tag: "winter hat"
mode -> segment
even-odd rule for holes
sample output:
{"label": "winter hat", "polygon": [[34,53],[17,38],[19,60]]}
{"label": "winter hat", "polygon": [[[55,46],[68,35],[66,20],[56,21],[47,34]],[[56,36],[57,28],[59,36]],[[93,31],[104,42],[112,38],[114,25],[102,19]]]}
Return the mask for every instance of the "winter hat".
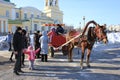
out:
{"label": "winter hat", "polygon": [[47,31],[42,31],[42,35],[46,36],[47,35]]}
{"label": "winter hat", "polygon": [[56,25],[59,27],[61,27],[61,25],[59,24]]}
{"label": "winter hat", "polygon": [[26,33],[27,33],[25,29],[22,29],[23,34],[26,35]]}
{"label": "winter hat", "polygon": [[30,46],[29,45],[28,50],[31,50],[31,48],[34,49],[32,48],[34,47]]}
{"label": "winter hat", "polygon": [[39,29],[37,32],[38,33],[40,33]]}
{"label": "winter hat", "polygon": [[22,30],[22,28],[21,27],[17,27],[17,31]]}
{"label": "winter hat", "polygon": [[57,30],[53,27],[52,26],[51,31],[55,31]]}

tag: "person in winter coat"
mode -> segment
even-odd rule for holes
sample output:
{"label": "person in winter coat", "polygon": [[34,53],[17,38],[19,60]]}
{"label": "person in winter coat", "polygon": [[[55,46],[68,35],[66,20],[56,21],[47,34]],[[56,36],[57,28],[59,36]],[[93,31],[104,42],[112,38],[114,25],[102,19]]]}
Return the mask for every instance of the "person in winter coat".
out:
{"label": "person in winter coat", "polygon": [[[22,29],[22,38],[23,46],[22,44],[23,49],[26,49],[28,47],[27,44],[27,40],[26,33],[27,33],[25,29]],[[25,55],[22,51],[21,62],[21,66],[24,67],[25,66],[24,62],[25,58]]]}
{"label": "person in winter coat", "polygon": [[40,48],[39,48],[35,50],[34,51],[32,46],[29,46],[27,50],[25,49],[23,52],[26,54],[28,54],[29,65],[29,69],[32,70],[34,69],[34,66],[35,56],[40,50]]}
{"label": "person in winter coat", "polygon": [[9,59],[12,63],[13,61],[13,59],[12,58],[14,54],[14,51],[12,49],[13,37],[13,33],[9,32],[8,31],[7,40],[7,41],[9,45],[9,51],[13,51],[12,52]]}
{"label": "person in winter coat", "polygon": [[51,28],[51,29],[50,33],[49,31],[47,35],[49,36],[50,42],[52,42],[52,38],[56,35],[56,29],[55,28]]}
{"label": "person in winter coat", "polygon": [[63,34],[64,32],[64,31],[63,27],[59,24],[57,24],[57,26],[56,33],[59,34]]}
{"label": "person in winter coat", "polygon": [[19,72],[23,72],[21,69],[21,57],[22,51],[23,47],[22,49],[23,44],[22,39],[22,28],[21,27],[17,27],[16,31],[13,37],[13,44],[14,52],[16,60],[14,68],[14,73],[17,75],[19,75]]}
{"label": "person in winter coat", "polygon": [[42,35],[39,40],[39,41],[41,44],[41,53],[40,51],[41,57],[41,61],[43,62],[47,62],[48,47],[49,39],[47,35],[47,31],[43,31],[42,34]]}
{"label": "person in winter coat", "polygon": [[13,37],[13,36],[11,32],[8,32],[7,39],[7,41],[9,45],[9,51],[13,50],[12,49],[12,43],[11,45]]}
{"label": "person in winter coat", "polygon": [[[38,29],[37,33],[34,34],[34,42],[35,50],[38,48],[40,48],[40,45],[39,40],[41,36],[40,31]],[[40,58],[40,50],[37,55],[36,53],[36,58]]]}

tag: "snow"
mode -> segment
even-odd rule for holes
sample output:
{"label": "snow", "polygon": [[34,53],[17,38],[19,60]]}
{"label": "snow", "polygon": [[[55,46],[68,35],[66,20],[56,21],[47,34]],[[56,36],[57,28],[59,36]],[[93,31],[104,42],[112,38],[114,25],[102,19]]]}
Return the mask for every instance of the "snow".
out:
{"label": "snow", "polygon": [[[108,43],[106,44],[104,44],[100,42],[95,43],[94,46],[93,50],[99,50],[97,49],[102,50],[104,50],[110,48],[120,48],[120,32],[116,32],[118,33],[107,33],[108,41]],[[1,48],[2,46],[2,42],[5,42],[6,38],[6,36],[0,36],[0,46],[0,50],[4,48]],[[35,35],[30,35],[31,41],[31,45],[34,45],[33,36]]]}
{"label": "snow", "polygon": [[107,34],[107,36],[110,44],[111,43],[120,43],[120,33],[111,33]]}
{"label": "snow", "polygon": [[9,46],[7,42],[6,41],[6,37],[8,36],[0,36],[0,50],[5,50],[9,48]]}
{"label": "snow", "polygon": [[0,36],[0,44],[1,42],[6,40],[6,36]]}
{"label": "snow", "polygon": [[106,44],[104,44],[100,42],[95,43],[94,46],[93,50],[105,50],[111,48],[120,48],[120,32],[116,33],[107,33],[108,43]]}

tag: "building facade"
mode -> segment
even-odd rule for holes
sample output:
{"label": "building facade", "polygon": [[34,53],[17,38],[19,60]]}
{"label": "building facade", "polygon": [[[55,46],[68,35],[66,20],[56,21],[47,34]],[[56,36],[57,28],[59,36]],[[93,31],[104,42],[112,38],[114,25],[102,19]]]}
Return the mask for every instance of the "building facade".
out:
{"label": "building facade", "polygon": [[[24,7],[16,8],[14,3],[11,3],[10,0],[0,0],[0,31],[1,33],[10,31],[11,32],[15,32],[17,26],[19,26],[25,29],[29,32],[33,33],[35,31],[40,30],[40,31],[44,30],[48,30],[51,28],[49,27],[45,27],[41,25],[44,24],[49,24],[53,23],[51,24],[58,23],[63,23],[63,14],[61,10],[60,12],[58,5],[58,0],[56,0],[57,2],[54,3],[54,7],[53,4],[48,6],[49,5],[45,5],[44,12],[43,12],[36,8],[32,7]],[[46,0],[45,3],[49,4],[50,4],[50,0],[49,3],[46,2],[49,0]]]}
{"label": "building facade", "polygon": [[10,20],[9,21],[9,28],[10,26],[13,32],[15,31],[16,26],[20,26],[25,29],[29,32],[33,32],[38,30],[42,31],[43,30],[48,30],[48,28],[47,27],[43,27],[42,24],[49,23],[54,23],[53,19],[50,18],[45,15],[44,13],[37,9],[33,7],[23,7],[19,8],[15,8],[14,12],[15,10],[14,15],[15,15],[14,19]]}
{"label": "building facade", "polygon": [[63,12],[59,9],[58,0],[46,0],[44,9],[44,13],[47,14],[45,15],[53,19],[55,23],[63,23]]}
{"label": "building facade", "polygon": [[113,32],[113,31],[118,32],[120,32],[120,24],[118,25],[112,25],[108,26],[107,30],[108,28],[108,31]]}
{"label": "building facade", "polygon": [[8,32],[10,28],[9,28],[8,24],[8,20],[13,18],[14,14],[13,16],[12,12],[15,7],[15,4],[8,2],[9,1],[0,0],[0,33],[7,32]]}

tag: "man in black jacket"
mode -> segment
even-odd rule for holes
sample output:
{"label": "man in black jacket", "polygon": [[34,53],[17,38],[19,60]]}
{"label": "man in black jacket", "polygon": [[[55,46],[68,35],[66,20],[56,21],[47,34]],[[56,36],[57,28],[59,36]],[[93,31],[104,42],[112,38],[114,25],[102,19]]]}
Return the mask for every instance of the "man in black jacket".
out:
{"label": "man in black jacket", "polygon": [[23,44],[22,46],[23,42],[21,41],[23,41],[22,38],[22,28],[21,27],[17,27],[16,31],[13,37],[13,44],[14,52],[16,59],[16,60],[14,68],[14,73],[17,75],[19,75],[18,71],[19,72],[24,72],[22,71],[21,70],[21,55],[23,47],[22,49]]}

